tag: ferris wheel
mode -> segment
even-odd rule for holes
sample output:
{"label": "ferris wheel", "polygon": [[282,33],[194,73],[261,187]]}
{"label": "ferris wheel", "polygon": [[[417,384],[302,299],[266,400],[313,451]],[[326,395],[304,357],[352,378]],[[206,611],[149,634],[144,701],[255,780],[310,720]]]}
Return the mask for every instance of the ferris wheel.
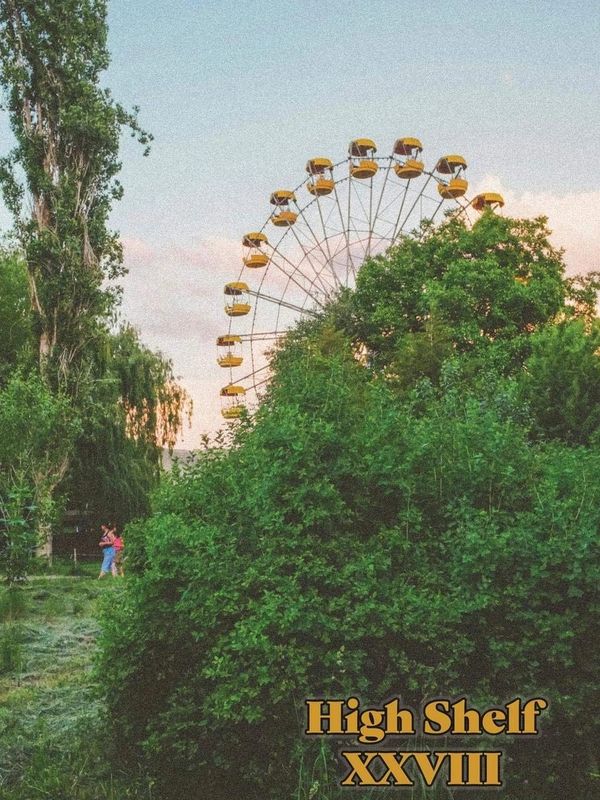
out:
{"label": "ferris wheel", "polygon": [[276,189],[270,196],[271,211],[261,228],[242,236],[241,267],[236,279],[224,285],[225,312],[229,319],[228,331],[217,338],[217,365],[228,371],[229,381],[221,390],[222,414],[227,421],[242,417],[244,407],[257,401],[261,388],[269,379],[269,350],[299,319],[318,315],[343,287],[353,287],[360,265],[370,257],[383,253],[403,236],[422,236],[421,222],[441,220],[449,214],[463,216],[470,222],[473,211],[504,206],[502,195],[487,191],[467,201],[466,159],[459,154],[441,156],[430,170],[421,159],[423,147],[418,138],[403,137],[396,140],[389,155],[378,157],[376,143],[367,137],[350,141],[347,157],[335,163],[327,157],[310,158],[305,167],[306,177],[294,189]]}

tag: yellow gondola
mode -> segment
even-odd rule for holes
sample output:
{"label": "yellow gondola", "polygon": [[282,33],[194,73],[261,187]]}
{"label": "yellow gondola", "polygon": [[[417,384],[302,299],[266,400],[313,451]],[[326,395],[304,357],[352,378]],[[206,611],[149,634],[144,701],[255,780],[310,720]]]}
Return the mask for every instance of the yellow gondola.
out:
{"label": "yellow gondola", "polygon": [[452,178],[448,184],[442,183],[438,183],[438,192],[443,199],[453,199],[464,196],[468,188],[468,184],[467,180],[460,178]]}
{"label": "yellow gondola", "polygon": [[248,294],[249,288],[247,284],[242,282],[233,282],[225,285],[224,291],[226,298],[233,298],[225,304],[225,311],[228,316],[233,317],[243,316],[249,313],[251,308],[248,298]]}
{"label": "yellow gondola", "polygon": [[452,176],[447,183],[443,182],[438,183],[438,192],[443,199],[455,199],[464,196],[468,188],[468,182],[462,175],[467,167],[466,161],[462,155],[451,154],[441,157],[436,164],[435,170],[440,174]]}
{"label": "yellow gondola", "polygon": [[318,157],[309,160],[306,166],[306,170],[312,179],[307,182],[307,190],[314,196],[322,196],[330,194],[333,190],[335,185],[333,178],[324,177],[325,170],[333,170],[333,163],[330,159],[322,157]]}
{"label": "yellow gondola", "polygon": [[411,179],[419,177],[422,173],[424,169],[424,164],[418,157],[423,149],[420,139],[412,137],[404,137],[399,139],[395,142],[393,151],[395,156],[401,156],[405,157],[405,161],[395,161],[394,170],[397,176],[403,179]]}
{"label": "yellow gondola", "polygon": [[499,193],[491,192],[485,192],[478,195],[472,200],[472,207],[479,211],[483,211],[485,208],[489,208],[493,209],[504,206],[504,199]]}
{"label": "yellow gondola", "polygon": [[221,414],[226,419],[236,419],[241,417],[246,406],[239,399],[246,395],[246,390],[242,386],[230,384],[222,388],[220,394],[225,404],[222,407]]}
{"label": "yellow gondola", "polygon": [[373,140],[366,138],[361,138],[352,141],[349,146],[350,166],[350,173],[353,178],[362,179],[374,177],[378,170],[378,164],[373,158],[377,149]]}
{"label": "yellow gondola", "polygon": [[222,397],[238,397],[243,396],[247,393],[244,387],[237,385],[229,384],[221,389],[220,393]]}
{"label": "yellow gondola", "polygon": [[295,202],[296,198],[294,192],[290,190],[277,190],[271,194],[270,202],[277,208],[272,215],[271,220],[273,224],[279,227],[287,227],[292,225],[296,222],[298,214],[289,209],[290,202]]}
{"label": "yellow gondola", "polygon": [[245,235],[242,240],[243,246],[250,249],[249,253],[243,257],[243,262],[246,267],[251,268],[258,268],[265,267],[269,262],[269,256],[261,250],[261,245],[268,245],[268,240],[266,235],[261,232],[252,232]]}
{"label": "yellow gondola", "polygon": [[263,245],[268,245],[268,239],[266,235],[262,232],[251,232],[244,235],[242,242],[243,246],[250,248],[258,248]]}
{"label": "yellow gondola", "polygon": [[238,419],[242,416],[243,411],[245,407],[242,403],[237,405],[228,407],[222,409],[221,412],[222,416],[227,420]]}
{"label": "yellow gondola", "polygon": [[243,258],[243,262],[246,267],[251,268],[261,268],[266,266],[269,262],[269,257],[267,254],[260,252],[253,252]]}
{"label": "yellow gondola", "polygon": [[240,366],[243,362],[243,357],[240,352],[242,339],[239,335],[229,334],[217,337],[216,344],[220,351],[216,361],[220,366],[226,368],[231,368]]}
{"label": "yellow gondola", "polygon": [[436,171],[442,174],[451,174],[456,175],[467,168],[467,163],[463,156],[451,154],[441,157],[438,161],[435,168]]}

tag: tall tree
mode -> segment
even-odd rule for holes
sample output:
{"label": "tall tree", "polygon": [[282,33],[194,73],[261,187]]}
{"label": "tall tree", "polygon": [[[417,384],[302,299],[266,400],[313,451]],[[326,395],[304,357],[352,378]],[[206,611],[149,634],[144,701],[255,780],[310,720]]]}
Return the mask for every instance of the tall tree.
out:
{"label": "tall tree", "polygon": [[[136,499],[131,508],[143,509],[151,475],[156,476],[160,447],[174,445],[187,405],[187,394],[175,382],[170,362],[144,348],[130,332],[110,333],[118,295],[114,280],[124,273],[122,248],[118,234],[109,228],[108,219],[112,204],[122,196],[118,153],[121,134],[128,129],[148,153],[151,136],[137,125],[137,108],[127,112],[99,82],[108,64],[106,0],[0,0],[0,80],[15,141],[12,151],[0,159],[0,189],[15,221],[15,235],[26,265],[34,342],[43,386],[55,397],[67,401],[59,406],[73,415],[79,435],[72,452],[58,462],[43,486],[51,498],[59,486],[74,486],[74,470],[93,464],[97,475],[135,475]],[[130,362],[138,367],[131,375],[122,374],[128,358],[118,359],[128,341]],[[42,538],[49,542],[49,525],[40,523]]]}
{"label": "tall tree", "polygon": [[136,110],[128,113],[99,82],[100,74],[109,64],[105,0],[0,0],[0,74],[16,145],[12,152],[0,161],[0,182],[6,203],[15,218],[17,236],[26,257],[42,377],[53,389],[63,389],[74,397],[87,373],[86,355],[98,334],[98,321],[109,313],[115,294],[104,282],[122,274],[122,248],[117,234],[108,228],[108,217],[113,201],[120,198],[123,190],[116,177],[120,168],[118,154],[120,134],[127,127],[147,148],[151,137],[137,125]]}

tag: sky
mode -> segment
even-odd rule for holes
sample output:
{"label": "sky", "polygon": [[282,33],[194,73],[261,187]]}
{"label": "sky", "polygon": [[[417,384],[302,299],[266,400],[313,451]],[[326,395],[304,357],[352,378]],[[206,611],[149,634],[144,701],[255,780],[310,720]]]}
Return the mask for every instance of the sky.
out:
{"label": "sky", "polygon": [[[445,151],[467,156],[471,187],[501,190],[506,200],[505,212],[512,216],[546,214],[571,272],[600,268],[600,58],[600,18],[596,2],[565,0],[487,2],[402,0],[270,2],[183,0],[111,0],[109,17],[112,63],[104,81],[125,106],[140,105],[140,122],[156,136],[149,159],[131,138],[124,138],[122,147],[124,198],[114,209],[112,223],[122,236],[129,275],[124,279],[123,315],[138,327],[145,342],[170,357],[195,403],[194,423],[181,445],[194,448],[201,432],[212,432],[220,424],[218,390],[224,381],[215,362],[215,337],[228,329],[222,301],[223,284],[238,277],[242,233],[260,227],[269,213],[268,198],[272,189],[301,183],[307,158],[318,154],[343,159],[350,139],[364,135],[374,139],[386,153],[400,135],[416,136],[424,143],[424,161],[431,164]],[[0,150],[8,140],[6,120],[0,119]],[[7,213],[0,210],[0,230],[9,224]]]}

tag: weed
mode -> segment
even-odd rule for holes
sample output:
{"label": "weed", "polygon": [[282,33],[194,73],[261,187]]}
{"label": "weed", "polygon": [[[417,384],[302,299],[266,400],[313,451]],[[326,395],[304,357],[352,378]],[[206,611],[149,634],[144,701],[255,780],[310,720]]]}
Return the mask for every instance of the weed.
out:
{"label": "weed", "polygon": [[21,587],[12,586],[5,589],[0,592],[0,622],[8,622],[25,617],[27,610],[27,599],[25,593]]}
{"label": "weed", "polygon": [[24,658],[21,627],[13,623],[9,624],[5,624],[0,632],[0,675],[4,675],[19,672],[22,670]]}

